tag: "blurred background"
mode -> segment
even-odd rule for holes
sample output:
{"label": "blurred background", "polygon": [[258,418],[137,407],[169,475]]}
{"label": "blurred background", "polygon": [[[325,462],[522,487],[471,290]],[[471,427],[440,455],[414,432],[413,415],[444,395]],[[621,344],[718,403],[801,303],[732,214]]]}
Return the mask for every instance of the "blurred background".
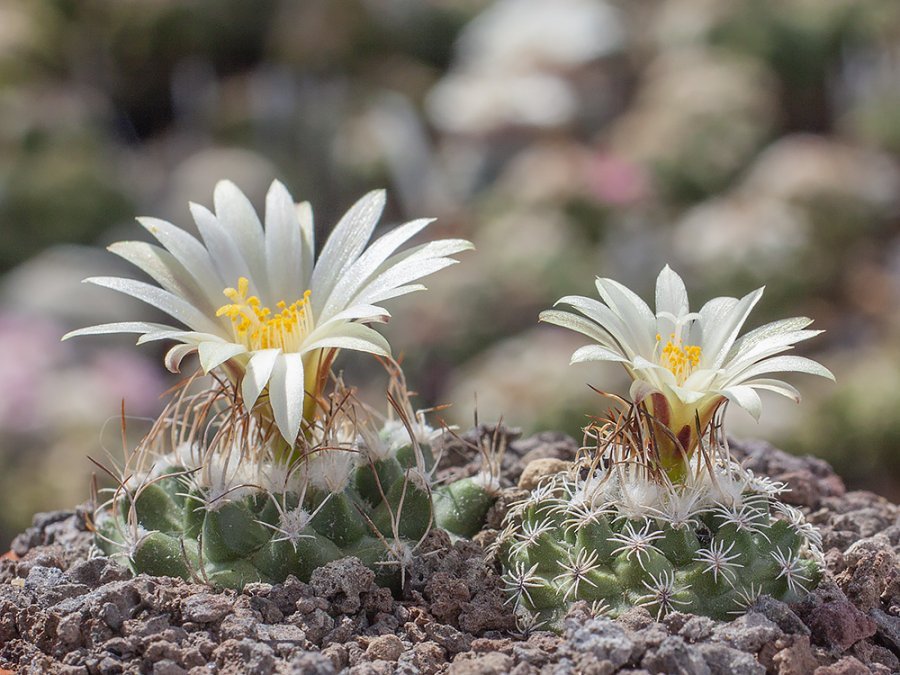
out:
{"label": "blurred background", "polygon": [[[259,205],[274,176],[314,206],[320,240],[343,211],[368,188],[389,188],[388,223],[429,215],[440,218],[431,236],[466,236],[479,250],[428,282],[431,290],[395,301],[387,333],[423,406],[452,402],[441,414],[450,423],[471,424],[476,394],[481,421],[499,418],[528,432],[558,427],[573,435],[602,402],[586,385],[626,393],[623,373],[611,366],[566,363],[582,339],[561,329],[536,324],[537,313],[565,294],[593,294],[594,275],[613,276],[650,299],[657,271],[668,261],[685,277],[694,302],[768,286],[750,325],[789,315],[808,315],[827,331],[805,352],[834,369],[837,385],[802,375],[792,379],[807,396],[801,407],[771,395],[758,425],[738,409],[729,413],[732,434],[764,437],[792,452],[816,454],[831,461],[850,484],[900,498],[900,4],[893,0],[480,0],[29,0],[0,0],[0,540],[5,542],[39,510],[69,507],[86,499],[93,458],[122,454],[120,415],[124,399],[127,446],[161,407],[160,395],[172,384],[153,345],[135,349],[131,336],[58,342],[65,330],[94,323],[154,316],[141,303],[78,282],[93,274],[138,275],[101,246],[142,235],[134,215],[162,216],[189,229],[188,200],[210,204],[215,180],[230,177]],[[371,362],[359,362],[363,373],[375,375]]]}

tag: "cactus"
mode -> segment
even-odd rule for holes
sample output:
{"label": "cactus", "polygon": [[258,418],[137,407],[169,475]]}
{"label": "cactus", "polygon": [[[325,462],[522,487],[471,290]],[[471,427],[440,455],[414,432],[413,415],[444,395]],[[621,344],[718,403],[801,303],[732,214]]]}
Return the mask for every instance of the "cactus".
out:
{"label": "cactus", "polygon": [[587,442],[570,472],[548,477],[526,498],[512,507],[506,517],[506,526],[494,546],[504,568],[503,580],[523,625],[558,628],[570,605],[585,600],[595,612],[616,616],[633,606],[645,606],[659,618],[672,610],[690,612],[724,620],[741,613],[763,593],[788,602],[798,599],[818,583],[822,566],[819,535],[797,509],[778,502],[777,496],[786,486],[757,476],[730,460],[719,420],[711,426],[682,481],[674,483],[658,460],[652,431],[657,427],[643,407],[623,403],[625,408],[586,429]]}
{"label": "cactus", "polygon": [[[315,568],[347,555],[356,556],[375,571],[378,583],[400,592],[404,570],[415,549],[439,515],[452,533],[464,536],[480,528],[492,500],[491,481],[474,482],[470,478],[436,489],[432,477],[438,460],[431,446],[438,436],[411,407],[399,367],[391,366],[392,382],[391,401],[397,414],[378,427],[373,415],[339,380],[313,425],[294,447],[286,447],[274,425],[246,412],[229,383],[194,395],[185,386],[131,457],[112,496],[100,504],[93,516],[97,547],[138,573],[179,577],[237,589],[250,582],[279,582],[291,575],[307,581]],[[435,495],[467,494],[449,507],[446,497],[437,498],[441,508],[435,506]]]}

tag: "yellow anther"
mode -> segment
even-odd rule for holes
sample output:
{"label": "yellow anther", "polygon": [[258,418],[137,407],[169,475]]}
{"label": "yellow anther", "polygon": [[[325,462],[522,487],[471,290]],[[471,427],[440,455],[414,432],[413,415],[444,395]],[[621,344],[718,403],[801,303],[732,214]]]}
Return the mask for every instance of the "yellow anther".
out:
{"label": "yellow anther", "polygon": [[[662,348],[659,359],[660,364],[672,372],[678,382],[682,383],[699,364],[702,356],[702,348],[697,345],[683,345],[676,341],[673,333],[671,338]],[[657,340],[661,341],[658,335]]]}
{"label": "yellow anther", "polygon": [[263,349],[276,348],[289,352],[298,351],[304,337],[313,330],[311,318],[304,312],[312,293],[308,289],[302,297],[289,305],[283,300],[276,303],[277,313],[265,306],[257,296],[248,296],[249,280],[242,276],[238,281],[237,288],[227,288],[222,292],[232,301],[217,309],[216,316],[227,316],[231,321],[236,341],[244,345],[251,351]]}

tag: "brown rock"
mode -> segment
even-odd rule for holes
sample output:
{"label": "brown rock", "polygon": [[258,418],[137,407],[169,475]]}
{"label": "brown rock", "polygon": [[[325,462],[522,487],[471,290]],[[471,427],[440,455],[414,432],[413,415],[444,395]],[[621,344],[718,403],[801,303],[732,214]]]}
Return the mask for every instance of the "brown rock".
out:
{"label": "brown rock", "polygon": [[545,476],[553,475],[568,470],[571,466],[571,462],[554,458],[542,458],[533,460],[526,466],[521,475],[518,484],[518,488],[530,490],[535,488]]}
{"label": "brown rock", "polygon": [[427,641],[414,646],[411,654],[409,658],[409,663],[416,668],[424,675],[433,675],[441,670],[446,663],[446,656],[444,651],[436,642]]}
{"label": "brown rock", "polygon": [[450,665],[447,671],[448,675],[506,675],[512,669],[513,663],[513,659],[506,655],[498,653],[490,653],[470,659],[456,659]]}
{"label": "brown rock", "polygon": [[875,634],[877,628],[875,622],[847,600],[834,600],[826,602],[812,610],[807,620],[807,624],[810,628],[815,642],[834,649],[841,652],[845,651],[861,639],[868,638]]}
{"label": "brown rock", "polygon": [[885,590],[889,580],[896,572],[900,563],[887,538],[882,535],[877,535],[872,538],[859,541],[851,546],[843,555],[844,570],[835,578],[838,584],[848,597],[860,610],[867,612],[879,606],[881,596]]}
{"label": "brown rock", "polygon": [[871,675],[871,670],[857,659],[850,655],[831,665],[818,667],[813,671],[813,675]]}
{"label": "brown rock", "polygon": [[781,649],[773,656],[772,661],[778,675],[805,675],[814,671],[818,664],[813,654],[808,635],[794,635],[780,638],[775,645]]}
{"label": "brown rock", "polygon": [[233,610],[233,599],[226,596],[206,593],[201,593],[189,597],[183,602],[182,611],[185,620],[197,623],[214,623],[220,621]]}
{"label": "brown rock", "polygon": [[465,580],[455,579],[445,572],[437,572],[429,580],[424,589],[425,597],[431,601],[430,611],[438,620],[448,623],[455,623],[462,609],[471,599],[471,595]]}
{"label": "brown rock", "polygon": [[366,650],[367,656],[373,660],[382,660],[392,662],[396,662],[404,651],[404,646],[401,640],[395,635],[388,634],[377,637],[371,640]]}

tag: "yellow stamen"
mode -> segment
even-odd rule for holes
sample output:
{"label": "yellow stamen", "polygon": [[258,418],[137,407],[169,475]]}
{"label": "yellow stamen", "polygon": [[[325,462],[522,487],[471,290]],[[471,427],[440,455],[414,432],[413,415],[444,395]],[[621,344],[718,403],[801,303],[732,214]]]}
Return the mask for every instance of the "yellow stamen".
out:
{"label": "yellow stamen", "polygon": [[302,298],[289,305],[283,300],[276,303],[277,314],[263,304],[257,296],[248,296],[249,280],[242,276],[238,281],[237,288],[227,288],[222,292],[231,302],[223,305],[216,311],[216,316],[226,316],[231,321],[235,340],[252,351],[264,349],[277,348],[287,352],[299,352],[302,341],[314,328],[310,308],[311,291],[306,290]]}
{"label": "yellow stamen", "polygon": [[[688,345],[682,344],[680,337],[672,333],[667,341],[659,351],[659,363],[674,374],[678,383],[682,384],[699,364],[703,349],[697,345]],[[658,350],[663,339],[658,333],[656,337]]]}

